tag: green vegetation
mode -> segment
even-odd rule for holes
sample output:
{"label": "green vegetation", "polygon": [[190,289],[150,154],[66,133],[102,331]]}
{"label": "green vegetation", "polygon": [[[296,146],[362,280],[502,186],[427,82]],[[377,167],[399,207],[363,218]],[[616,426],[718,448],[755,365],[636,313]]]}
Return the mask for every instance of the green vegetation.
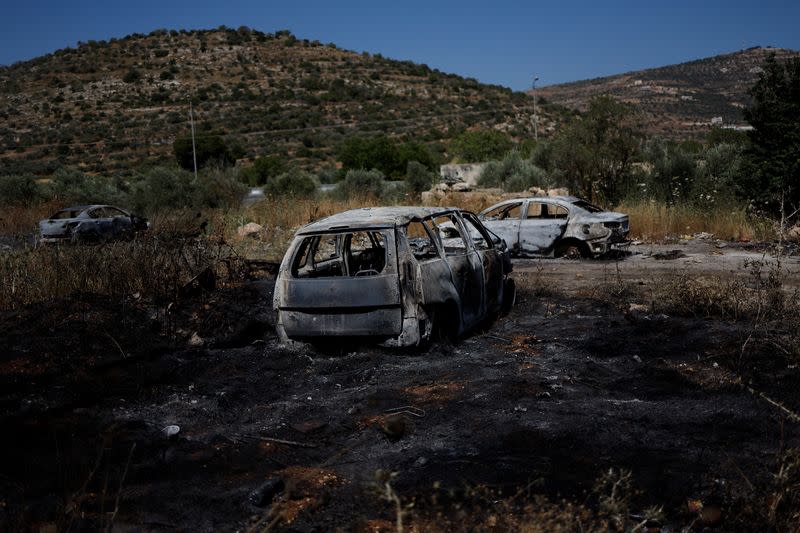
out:
{"label": "green vegetation", "polygon": [[507,134],[494,130],[480,130],[465,132],[461,134],[452,141],[452,150],[454,155],[458,161],[463,163],[482,162],[494,159],[500,158],[513,148],[514,144],[512,140]]}
{"label": "green vegetation", "polygon": [[400,179],[405,176],[409,162],[416,161],[431,171],[436,165],[436,159],[426,145],[417,142],[409,141],[399,144],[383,134],[375,137],[364,137],[358,136],[347,138],[340,147],[337,154],[339,160],[342,164],[342,171],[375,169],[383,173],[383,175],[393,179]]}
{"label": "green vegetation", "polygon": [[789,207],[793,210],[800,207],[800,58],[790,59],[783,63],[777,61],[774,56],[770,56],[765,64],[757,82],[750,92],[754,104],[745,111],[745,117],[754,129],[749,133],[750,144],[745,152],[744,171],[737,187],[740,196],[751,201],[773,214],[778,214],[781,210]]}
{"label": "green vegetation", "polygon": [[196,163],[198,169],[212,163],[227,166],[232,165],[236,159],[222,136],[209,133],[195,135],[194,150],[191,135],[182,136],[176,139],[173,144],[173,151],[178,164],[186,170],[194,170],[194,154],[196,150]]}

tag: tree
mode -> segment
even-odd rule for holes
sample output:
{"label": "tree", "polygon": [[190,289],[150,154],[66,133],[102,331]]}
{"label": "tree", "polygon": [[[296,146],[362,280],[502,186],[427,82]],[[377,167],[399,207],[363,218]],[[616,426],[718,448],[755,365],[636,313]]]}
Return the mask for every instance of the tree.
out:
{"label": "tree", "polygon": [[477,131],[468,131],[461,134],[452,141],[451,150],[458,160],[464,163],[482,162],[499,159],[513,148],[513,141],[507,134],[494,130],[479,130]]}
{"label": "tree", "polygon": [[612,202],[618,200],[626,179],[629,175],[633,159],[638,149],[640,136],[636,118],[628,107],[608,96],[603,96],[592,99],[586,114],[573,122],[561,131],[554,141],[552,148],[552,162],[569,188],[588,199],[599,202]]}
{"label": "tree", "polygon": [[744,154],[743,172],[736,186],[739,196],[774,214],[779,214],[783,203],[792,210],[800,208],[800,58],[792,58],[784,62],[778,62],[773,55],[768,56],[758,80],[751,90],[752,104],[744,111],[744,116],[753,128],[748,134],[750,143]]}
{"label": "tree", "polygon": [[[224,139],[220,135],[208,133],[202,133],[195,136],[195,145],[198,169],[203,167],[212,162],[225,166],[234,165],[235,159]],[[194,170],[194,163],[192,141],[192,137],[189,135],[176,138],[173,144],[173,150],[177,161],[180,166],[187,170]]]}
{"label": "tree", "polygon": [[244,179],[252,186],[268,184],[267,183],[272,179],[286,172],[287,168],[283,158],[274,155],[257,157],[254,161],[251,167],[246,168],[243,172]]}
{"label": "tree", "polygon": [[374,137],[350,137],[339,147],[338,158],[344,171],[362,169],[362,170],[375,169],[380,171],[386,176],[401,175],[406,169],[400,167],[400,155],[396,146],[387,136],[382,135]]}

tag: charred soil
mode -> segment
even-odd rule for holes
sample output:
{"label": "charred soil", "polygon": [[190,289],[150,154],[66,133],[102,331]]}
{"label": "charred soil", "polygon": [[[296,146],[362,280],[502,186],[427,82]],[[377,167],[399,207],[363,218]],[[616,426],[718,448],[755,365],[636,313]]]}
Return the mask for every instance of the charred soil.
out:
{"label": "charred soil", "polygon": [[[281,347],[274,336],[270,279],[232,284],[164,306],[131,298],[115,301],[88,294],[2,313],[0,323],[4,349],[0,355],[2,446],[0,460],[0,529],[25,530],[47,527],[87,531],[104,527],[208,531],[276,528],[295,531],[394,530],[399,513],[420,528],[437,513],[451,521],[473,508],[490,509],[507,496],[544,507],[540,496],[577,516],[579,507],[601,518],[605,504],[596,481],[611,471],[631,472],[629,516],[663,506],[662,517],[650,525],[721,525],[726,531],[756,528],[783,452],[800,446],[800,425],[789,414],[800,406],[797,363],[754,345],[762,373],[743,363],[739,351],[749,332],[745,323],[713,317],[673,316],[646,305],[631,307],[648,293],[620,292],[608,296],[607,286],[617,282],[645,288],[655,273],[669,268],[722,269],[710,246],[688,252],[682,263],[649,260],[646,253],[615,263],[580,261],[519,261],[516,265],[518,303],[508,316],[454,344],[435,344],[423,353],[357,346],[323,352]],[[702,518],[692,501],[721,513]],[[496,500],[475,499],[477,489],[489,491]]]}

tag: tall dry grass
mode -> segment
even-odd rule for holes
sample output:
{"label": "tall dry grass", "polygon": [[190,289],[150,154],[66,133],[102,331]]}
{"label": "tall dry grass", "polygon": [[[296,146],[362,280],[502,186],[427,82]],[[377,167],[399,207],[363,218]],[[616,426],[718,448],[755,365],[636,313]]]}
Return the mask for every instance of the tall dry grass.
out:
{"label": "tall dry grass", "polygon": [[623,203],[613,210],[630,215],[631,238],[653,242],[661,241],[671,236],[689,235],[700,232],[707,232],[722,240],[751,241],[762,241],[771,240],[776,237],[774,222],[767,219],[750,217],[742,206],[718,206],[711,208],[703,208],[691,206],[669,206],[663,203],[648,201],[633,203]]}

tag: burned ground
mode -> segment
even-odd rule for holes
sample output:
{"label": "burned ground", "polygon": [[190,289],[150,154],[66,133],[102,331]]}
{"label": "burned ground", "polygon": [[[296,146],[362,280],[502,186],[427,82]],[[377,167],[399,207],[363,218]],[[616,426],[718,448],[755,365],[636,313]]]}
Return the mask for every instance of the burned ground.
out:
{"label": "burned ground", "polygon": [[[737,250],[724,257],[708,246],[685,249],[688,257],[659,262],[643,255],[619,262],[521,261],[515,264],[520,297],[513,313],[455,345],[435,344],[423,353],[356,346],[324,351],[282,348],[274,337],[270,279],[232,284],[164,307],[133,298],[113,302],[90,294],[0,314],[4,350],[0,356],[2,448],[0,455],[0,529],[95,529],[113,522],[117,529],[190,530],[282,529],[302,531],[394,529],[397,511],[386,495],[386,479],[402,506],[416,502],[405,518],[420,523],[440,512],[453,518],[472,505],[485,508],[496,504],[470,499],[477,488],[492,492],[498,501],[523,489],[529,504],[539,493],[563,508],[583,505],[595,514],[602,506],[594,486],[611,469],[632,472],[631,515],[653,506],[664,506],[663,525],[684,526],[698,518],[687,510],[687,500],[722,510],[720,521],[725,530],[756,529],[762,494],[770,492],[782,450],[800,447],[800,428],[782,408],[796,411],[800,403],[797,363],[756,344],[744,364],[739,351],[749,331],[743,322],[658,312],[635,287],[645,287],[669,269],[738,274],[743,251]],[[165,427],[179,425],[179,433],[167,437]]]}

